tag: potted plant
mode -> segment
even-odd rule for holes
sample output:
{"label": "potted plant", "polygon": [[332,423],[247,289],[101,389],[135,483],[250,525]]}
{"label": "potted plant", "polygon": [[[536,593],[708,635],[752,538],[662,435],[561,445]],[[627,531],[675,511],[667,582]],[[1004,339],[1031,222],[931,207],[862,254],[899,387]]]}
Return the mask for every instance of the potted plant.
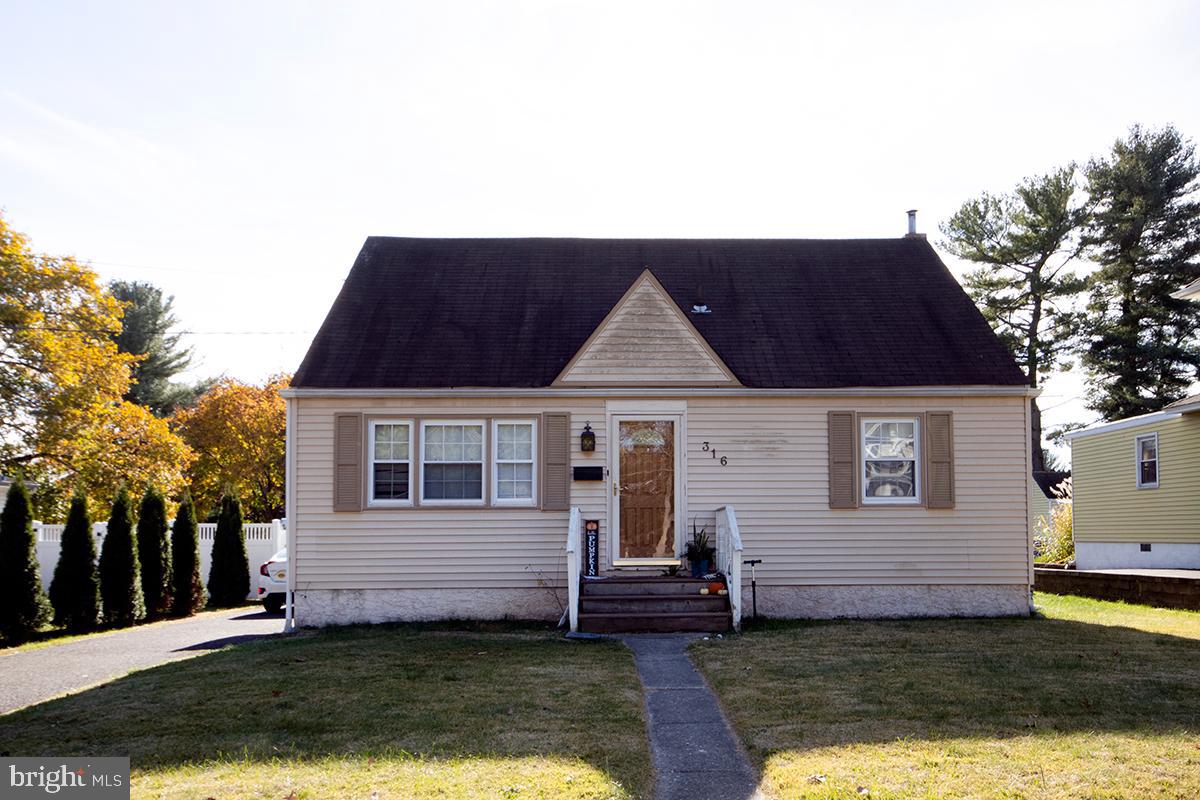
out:
{"label": "potted plant", "polygon": [[687,544],[686,553],[690,565],[692,578],[701,578],[710,571],[713,557],[716,549],[710,546],[706,527],[698,529],[693,521],[692,541]]}

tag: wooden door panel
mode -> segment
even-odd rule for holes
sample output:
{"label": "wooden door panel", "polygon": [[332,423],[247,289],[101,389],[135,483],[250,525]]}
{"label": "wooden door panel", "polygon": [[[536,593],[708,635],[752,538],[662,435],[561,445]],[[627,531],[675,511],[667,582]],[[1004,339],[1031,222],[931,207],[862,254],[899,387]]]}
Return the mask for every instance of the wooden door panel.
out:
{"label": "wooden door panel", "polygon": [[668,420],[620,420],[619,424],[620,558],[675,558],[674,516],[675,458],[675,422]]}

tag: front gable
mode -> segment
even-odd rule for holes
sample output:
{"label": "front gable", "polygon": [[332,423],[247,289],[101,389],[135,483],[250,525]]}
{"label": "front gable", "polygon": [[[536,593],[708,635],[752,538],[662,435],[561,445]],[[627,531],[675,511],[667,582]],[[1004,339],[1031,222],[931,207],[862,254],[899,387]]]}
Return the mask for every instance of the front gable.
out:
{"label": "front gable", "polygon": [[736,386],[742,385],[647,268],[635,281],[556,378],[554,386]]}

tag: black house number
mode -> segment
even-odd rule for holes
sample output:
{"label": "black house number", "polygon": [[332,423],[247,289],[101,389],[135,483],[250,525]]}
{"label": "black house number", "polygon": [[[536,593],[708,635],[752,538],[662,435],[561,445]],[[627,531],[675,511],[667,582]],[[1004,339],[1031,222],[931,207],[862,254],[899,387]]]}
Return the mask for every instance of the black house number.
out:
{"label": "black house number", "polygon": [[[710,446],[710,442],[706,441],[702,443],[702,451],[710,452],[713,459],[718,459],[717,449]],[[719,462],[722,467],[727,466],[728,461],[726,456],[719,456]]]}

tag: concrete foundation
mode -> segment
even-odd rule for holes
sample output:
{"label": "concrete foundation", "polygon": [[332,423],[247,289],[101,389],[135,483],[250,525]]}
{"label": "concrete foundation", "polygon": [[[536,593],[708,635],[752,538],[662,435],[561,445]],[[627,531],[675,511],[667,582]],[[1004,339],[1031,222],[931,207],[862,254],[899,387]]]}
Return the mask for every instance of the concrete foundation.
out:
{"label": "concrete foundation", "polygon": [[1114,569],[1200,569],[1200,543],[1156,543],[1150,540],[1150,551],[1141,551],[1141,542],[1088,542],[1076,541],[1076,567],[1081,570]]}
{"label": "concrete foundation", "polygon": [[[566,602],[566,592],[534,588],[484,588],[476,589],[418,589],[310,590],[296,593],[296,624],[317,627],[346,624],[459,619],[485,620],[512,619],[558,621]],[[1030,607],[1029,588],[1024,585],[975,585],[783,586],[758,585],[758,608],[760,615],[777,618],[867,618],[1005,616],[1028,615]],[[743,591],[743,618],[749,619],[752,613],[752,600],[749,586]]]}
{"label": "concrete foundation", "polygon": [[[758,611],[761,616],[777,618],[874,618],[1024,616],[1030,613],[1030,591],[1027,585],[823,585],[786,586],[759,584],[758,589]],[[742,613],[743,619],[749,619],[753,612],[750,587],[744,585]]]}
{"label": "concrete foundation", "polygon": [[541,588],[480,588],[476,589],[418,589],[310,590],[297,592],[295,598],[297,624],[301,626],[317,626],[404,621],[429,621],[453,619],[491,620],[512,619],[558,621],[566,602],[566,591]]}

